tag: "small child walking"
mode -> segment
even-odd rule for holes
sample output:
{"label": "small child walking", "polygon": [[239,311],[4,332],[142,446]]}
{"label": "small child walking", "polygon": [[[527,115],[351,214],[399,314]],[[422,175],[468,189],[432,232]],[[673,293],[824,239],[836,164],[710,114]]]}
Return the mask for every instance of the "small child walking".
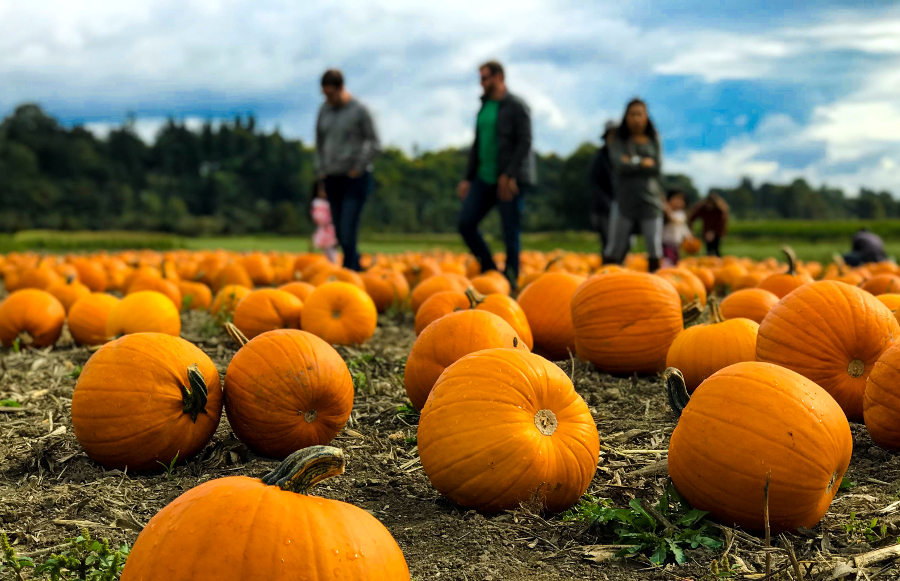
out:
{"label": "small child walking", "polygon": [[664,212],[664,223],[662,236],[664,260],[671,266],[677,265],[679,258],[679,250],[682,243],[687,239],[693,237],[692,233],[687,224],[686,205],[686,197],[684,193],[678,190],[668,191]]}
{"label": "small child walking", "polygon": [[324,193],[324,189],[315,184],[313,189],[314,194],[311,206],[311,215],[313,222],[317,227],[312,237],[313,247],[323,250],[328,261],[332,263],[337,263],[337,241],[335,229],[332,218],[330,205]]}

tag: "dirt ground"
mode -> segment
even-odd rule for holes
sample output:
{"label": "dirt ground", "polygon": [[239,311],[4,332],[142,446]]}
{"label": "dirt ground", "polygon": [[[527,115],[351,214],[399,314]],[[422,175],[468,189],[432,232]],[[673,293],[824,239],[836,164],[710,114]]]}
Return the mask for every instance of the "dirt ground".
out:
{"label": "dirt ground", "polygon": [[[487,517],[445,501],[430,485],[418,461],[415,442],[416,418],[398,409],[406,402],[402,381],[404,360],[414,339],[411,315],[402,313],[381,319],[375,338],[359,349],[340,349],[354,375],[357,390],[351,422],[333,443],[347,452],[347,473],[316,488],[316,494],[353,503],[371,512],[385,524],[404,551],[415,580],[502,581],[764,578],[767,550],[771,557],[772,578],[802,579],[900,579],[900,572],[888,559],[857,573],[852,567],[851,556],[896,544],[900,533],[900,458],[873,445],[863,426],[853,426],[854,452],[847,480],[824,520],[816,528],[773,539],[769,550],[761,538],[723,527],[718,530],[725,544],[720,550],[690,549],[685,565],[652,566],[646,556],[627,560],[608,557],[615,537],[554,515],[538,515],[525,509]],[[93,351],[74,346],[66,333],[53,350],[0,351],[0,398],[19,401],[21,408],[0,407],[0,525],[22,555],[45,555],[86,526],[94,536],[132,544],[145,523],[172,499],[203,481],[230,475],[262,476],[277,463],[254,455],[232,435],[225,413],[213,440],[198,457],[174,468],[170,474],[132,475],[99,467],[82,452],[70,425],[70,404],[78,367],[85,363]],[[668,482],[663,460],[674,423],[658,378],[617,378],[599,373],[583,362],[559,362],[574,377],[576,388],[590,406],[603,440],[599,468],[588,492],[623,507],[635,496],[654,503]],[[223,332],[213,332],[205,313],[186,314],[183,336],[197,344],[212,357],[223,375],[236,347]],[[788,556],[787,545],[796,556],[796,565]]]}

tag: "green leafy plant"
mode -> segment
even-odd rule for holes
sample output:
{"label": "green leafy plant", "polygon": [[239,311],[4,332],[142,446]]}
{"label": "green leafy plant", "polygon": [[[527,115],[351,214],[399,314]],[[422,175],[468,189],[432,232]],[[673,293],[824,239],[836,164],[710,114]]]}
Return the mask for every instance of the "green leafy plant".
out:
{"label": "green leafy plant", "polygon": [[419,418],[419,412],[409,405],[404,404],[397,407],[396,414],[398,418],[405,421],[409,423],[417,423]]}
{"label": "green leafy plant", "polygon": [[887,524],[875,517],[870,520],[859,519],[855,512],[851,512],[849,521],[844,524],[845,532],[851,537],[863,537],[870,543],[874,543],[883,540],[887,537]]}
{"label": "green leafy plant", "polygon": [[81,365],[75,365],[71,371],[69,372],[69,376],[74,379],[77,379],[80,375],[83,369]]}
{"label": "green leafy plant", "polygon": [[25,569],[33,569],[38,578],[53,581],[112,581],[118,578],[130,549],[126,543],[115,549],[111,548],[107,539],[95,540],[85,528],[79,536],[67,540],[69,546],[60,553],[52,553],[43,563],[37,564],[30,557],[20,557],[10,545],[5,533],[0,534],[0,545],[3,553],[0,565],[0,572],[8,570],[14,574],[16,581],[24,581],[26,578],[23,573]]}
{"label": "green leafy plant", "polygon": [[12,344],[12,348],[14,352],[15,353],[19,353],[21,349],[21,342],[20,337],[16,337],[13,342]]}
{"label": "green leafy plant", "polygon": [[156,461],[164,468],[166,475],[166,480],[168,480],[172,477],[174,469],[178,461],[179,455],[177,451],[175,455],[168,464],[164,463],[160,461]]}
{"label": "green leafy plant", "polygon": [[17,408],[22,407],[20,402],[10,399],[2,399],[0,402],[0,407],[4,407]]}
{"label": "green leafy plant", "polygon": [[14,574],[17,581],[24,581],[23,571],[28,568],[34,568],[35,564],[31,558],[18,556],[15,550],[10,544],[6,532],[0,533],[0,549],[2,549],[2,561],[0,561],[0,572],[6,571],[10,571]]}
{"label": "green leafy plant", "polygon": [[723,546],[713,528],[705,519],[707,512],[691,508],[670,483],[654,507],[639,499],[632,499],[626,508],[615,507],[610,499],[600,499],[589,496],[563,515],[564,520],[585,522],[617,537],[617,544],[625,546],[616,553],[621,557],[629,557],[641,554],[648,555],[652,564],[661,565],[670,558],[680,564],[686,561],[685,549],[703,547],[714,549]]}

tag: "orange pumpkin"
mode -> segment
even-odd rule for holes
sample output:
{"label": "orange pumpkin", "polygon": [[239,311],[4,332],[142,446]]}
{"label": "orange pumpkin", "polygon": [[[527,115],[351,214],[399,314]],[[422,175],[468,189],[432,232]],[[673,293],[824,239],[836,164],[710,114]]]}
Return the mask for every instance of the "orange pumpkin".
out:
{"label": "orange pumpkin", "polygon": [[407,395],[415,409],[422,409],[434,384],[445,368],[463,356],[478,350],[499,347],[517,347],[527,351],[527,347],[520,339],[510,325],[497,315],[485,311],[465,310],[445,315],[426,327],[415,341],[407,359],[404,375],[404,383]]}
{"label": "orange pumpkin", "polygon": [[72,422],[76,437],[91,458],[107,467],[140,471],[159,470],[176,458],[184,461],[199,452],[211,438],[218,425],[222,407],[222,394],[217,370],[211,359],[197,347],[181,338],[159,333],[135,333],[103,345],[86,363],[76,383],[71,406]]}
{"label": "orange pumpkin", "polygon": [[734,363],[756,360],[756,344],[759,324],[749,319],[743,318],[723,319],[717,303],[714,299],[710,299],[710,323],[697,325],[682,330],[676,337],[669,348],[666,358],[666,366],[677,368],[682,371],[688,392],[693,392],[700,383],[715,372]]}
{"label": "orange pumpkin", "polygon": [[892,311],[897,311],[900,307],[900,293],[886,293],[877,295],[876,298],[886,306]]}
{"label": "orange pumpkin", "polygon": [[181,310],[182,306],[182,296],[177,284],[171,281],[157,277],[137,277],[128,287],[127,295],[135,292],[151,290],[161,293],[168,297],[172,302],[176,309]]}
{"label": "orange pumpkin", "polygon": [[225,378],[225,409],[230,424],[236,435],[255,452],[268,457],[283,458],[295,451],[308,446],[329,443],[347,423],[353,404],[353,384],[347,365],[333,347],[313,334],[297,330],[273,330],[261,334],[241,347],[228,366]]}
{"label": "orange pumpkin", "polygon": [[794,290],[806,284],[813,282],[813,278],[808,274],[798,272],[796,264],[796,256],[790,248],[785,247],[783,250],[786,256],[788,267],[786,272],[774,274],[768,276],[760,282],[757,288],[770,291],[778,297],[782,298]]}
{"label": "orange pumpkin", "polygon": [[247,337],[251,339],[264,332],[276,329],[286,328],[299,329],[301,324],[301,316],[304,304],[297,297],[287,292],[276,289],[267,288],[252,291],[243,298],[237,305],[234,312],[234,323]]}
{"label": "orange pumpkin", "polygon": [[663,268],[656,271],[654,274],[668,280],[675,288],[679,295],[682,305],[685,306],[695,301],[699,301],[701,307],[705,307],[707,303],[707,294],[706,289],[702,281],[690,271],[684,268]]}
{"label": "orange pumpkin", "polygon": [[511,285],[505,276],[497,271],[493,270],[484,274],[471,278],[471,287],[475,289],[479,293],[487,295],[496,293],[505,295],[509,295],[511,291]]}
{"label": "orange pumpkin", "polygon": [[86,258],[73,260],[73,265],[77,271],[78,275],[78,280],[86,286],[93,292],[105,292],[109,283],[108,276],[102,264],[97,260]]}
{"label": "orange pumpkin", "polygon": [[280,286],[279,289],[294,295],[303,302],[305,302],[307,298],[315,288],[312,284],[300,281],[294,281]]}
{"label": "orange pumpkin", "polygon": [[409,284],[401,272],[393,269],[373,269],[361,275],[366,291],[373,300],[379,313],[383,313],[393,305],[400,305],[409,297]]}
{"label": "orange pumpkin", "polygon": [[0,303],[0,344],[9,347],[19,340],[22,346],[46,347],[55,344],[61,333],[66,315],[64,307],[51,293],[35,288],[23,288],[12,293]]}
{"label": "orange pumpkin", "polygon": [[470,286],[469,280],[461,275],[453,273],[444,273],[429,277],[413,288],[411,295],[411,307],[415,313],[428,297],[437,292],[449,290],[463,291]]}
{"label": "orange pumpkin", "polygon": [[579,285],[586,279],[582,276],[561,272],[545,272],[528,285],[518,297],[518,302],[526,316],[533,335],[534,347],[538,353],[552,360],[562,360],[575,352],[575,338],[570,305],[572,297]]}
{"label": "orange pumpkin", "polygon": [[866,291],[874,295],[878,295],[890,293],[896,293],[900,292],[900,276],[888,273],[885,273],[876,275],[864,282],[861,286],[862,290]]}
{"label": "orange pumpkin", "polygon": [[115,306],[119,303],[120,299],[107,293],[92,293],[80,299],[73,305],[69,313],[67,323],[71,334],[75,342],[80,345],[97,345],[105,343],[108,339],[107,330],[107,322],[110,314]]}
{"label": "orange pumpkin", "polygon": [[[301,578],[311,581],[410,581],[409,570],[401,550],[387,529],[371,514],[351,504],[308,495],[310,489],[318,482],[344,471],[343,453],[337,448],[315,446],[297,452],[261,480],[244,476],[232,476],[208,481],[181,495],[155,515],[140,534],[130,553],[121,577],[121,581],[245,581],[249,580],[290,581]],[[210,539],[228,540],[229,551],[209,551]]]}
{"label": "orange pumpkin", "polygon": [[673,286],[667,281],[651,274],[624,271],[592,276],[579,286],[572,298],[571,310],[575,333],[575,345],[578,356],[593,363],[602,370],[613,373],[650,374],[665,369],[666,355],[671,344],[683,327],[681,300]]}
{"label": "orange pumpkin", "polygon": [[321,271],[311,278],[310,283],[317,287],[329,282],[343,282],[351,284],[365,291],[365,284],[360,274],[347,268],[341,268],[335,267],[330,269]]}
{"label": "orange pumpkin", "polygon": [[837,403],[819,386],[799,374],[772,364],[757,362],[743,362],[726,367],[706,379],[690,398],[670,438],[668,461],[669,474],[677,489],[692,507],[710,512],[711,516],[726,526],[738,525],[753,530],[763,530],[765,505],[768,500],[769,521],[774,532],[814,527],[825,514],[849,465],[852,449],[852,438],[848,422]]}
{"label": "orange pumpkin", "polygon": [[723,298],[720,308],[721,314],[725,319],[744,318],[760,323],[779,299],[776,295],[766,290],[758,288],[750,288],[736,291]]}
{"label": "orange pumpkin", "polygon": [[303,309],[302,329],[320,337],[329,343],[340,345],[356,345],[364,343],[374,335],[377,324],[377,310],[374,303],[367,293],[359,287],[346,282],[327,282],[318,287],[308,298]]}
{"label": "orange pumpkin", "polygon": [[244,267],[240,263],[233,262],[224,266],[216,272],[211,287],[217,291],[228,285],[238,285],[250,289],[254,288],[254,283]]}
{"label": "orange pumpkin", "polygon": [[211,314],[219,316],[231,316],[238,303],[252,291],[248,288],[240,285],[226,285],[218,291],[210,307]]}
{"label": "orange pumpkin", "polygon": [[110,310],[107,320],[106,336],[110,338],[133,333],[148,332],[164,333],[169,335],[178,336],[181,330],[181,322],[179,312],[169,297],[155,291],[137,291],[127,295]]}
{"label": "orange pumpkin", "polygon": [[470,300],[472,308],[493,313],[499,316],[512,326],[518,336],[530,350],[534,347],[533,335],[527,317],[519,304],[507,294],[495,293],[485,295],[479,294],[475,289],[469,288],[465,293]]}
{"label": "orange pumpkin", "polygon": [[760,325],[757,346],[757,358],[787,367],[814,381],[834,397],[851,420],[863,420],[863,397],[867,378],[875,362],[884,350],[900,336],[900,326],[889,309],[869,293],[841,282],[831,281],[820,281],[800,287],[775,305]]}
{"label": "orange pumpkin", "polygon": [[90,289],[76,280],[65,280],[61,279],[56,282],[52,283],[46,290],[58,299],[65,309],[67,313],[76,301],[90,294]]}
{"label": "orange pumpkin", "polygon": [[417,336],[432,322],[449,313],[468,309],[472,306],[470,300],[465,292],[455,291],[440,291],[429,296],[415,313],[414,326],[414,331]]}
{"label": "orange pumpkin", "polygon": [[537,355],[519,349],[493,348],[466,355],[448,367],[437,382],[421,414],[417,435],[420,460],[427,477],[440,493],[460,505],[490,513],[515,508],[523,502],[536,499],[550,512],[559,512],[572,506],[586,490],[595,473],[599,452],[599,434],[588,407],[575,390],[567,375],[555,364]]}
{"label": "orange pumpkin", "polygon": [[201,282],[183,281],[179,281],[177,285],[182,298],[181,308],[191,310],[208,310],[212,302],[212,294],[210,288],[205,284]]}

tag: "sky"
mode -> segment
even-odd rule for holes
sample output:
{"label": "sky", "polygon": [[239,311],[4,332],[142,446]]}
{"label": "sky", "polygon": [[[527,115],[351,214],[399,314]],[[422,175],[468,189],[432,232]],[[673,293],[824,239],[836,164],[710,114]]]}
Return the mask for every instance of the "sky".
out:
{"label": "sky", "polygon": [[411,152],[470,144],[479,102],[478,64],[493,57],[504,62],[509,89],[526,100],[532,112],[536,150],[567,155],[585,141],[597,142],[605,120],[621,118],[626,102],[636,95],[644,99],[664,142],[664,171],[688,173],[700,188],[734,186],[745,175],[756,182],[786,182],[801,176],[815,185],[840,186],[853,196],[861,187],[890,190],[900,197],[900,2],[872,1],[664,0],[592,1],[558,0],[460,0],[450,3],[380,0],[158,0],[151,2],[34,0],[0,0],[0,117],[24,102],[36,102],[66,126],[83,125],[102,136],[133,113],[139,134],[149,141],[168,116],[194,125],[254,113],[261,127],[310,142],[321,97],[318,80],[326,67],[342,68],[348,88],[372,109],[383,143]]}

